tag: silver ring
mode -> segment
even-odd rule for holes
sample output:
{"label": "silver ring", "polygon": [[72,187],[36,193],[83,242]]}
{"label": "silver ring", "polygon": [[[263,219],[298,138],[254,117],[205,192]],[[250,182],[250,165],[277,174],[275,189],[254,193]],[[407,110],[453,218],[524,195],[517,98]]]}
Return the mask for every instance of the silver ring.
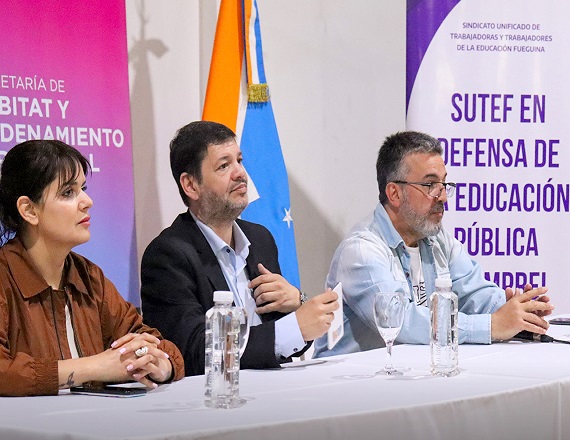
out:
{"label": "silver ring", "polygon": [[148,348],[147,346],[143,346],[139,348],[134,352],[137,357],[141,357],[147,354],[148,352]]}

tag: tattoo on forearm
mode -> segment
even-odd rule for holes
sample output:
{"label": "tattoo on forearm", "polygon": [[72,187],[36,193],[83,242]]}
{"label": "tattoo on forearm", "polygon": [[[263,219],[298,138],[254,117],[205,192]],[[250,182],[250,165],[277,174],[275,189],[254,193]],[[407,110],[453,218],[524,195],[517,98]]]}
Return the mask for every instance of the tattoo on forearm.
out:
{"label": "tattoo on forearm", "polygon": [[65,387],[71,387],[75,385],[75,383],[73,379],[74,373],[75,372],[71,372],[67,379],[67,382],[59,385],[60,388]]}

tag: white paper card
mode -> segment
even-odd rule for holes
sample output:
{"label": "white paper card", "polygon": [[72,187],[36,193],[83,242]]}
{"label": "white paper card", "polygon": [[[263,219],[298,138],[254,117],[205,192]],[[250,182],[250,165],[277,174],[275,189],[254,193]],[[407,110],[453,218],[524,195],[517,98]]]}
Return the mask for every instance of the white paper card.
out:
{"label": "white paper card", "polygon": [[327,345],[329,350],[332,349],[344,334],[343,311],[343,298],[342,285],[340,281],[333,289],[338,295],[339,308],[333,312],[334,316],[333,320],[327,334]]}

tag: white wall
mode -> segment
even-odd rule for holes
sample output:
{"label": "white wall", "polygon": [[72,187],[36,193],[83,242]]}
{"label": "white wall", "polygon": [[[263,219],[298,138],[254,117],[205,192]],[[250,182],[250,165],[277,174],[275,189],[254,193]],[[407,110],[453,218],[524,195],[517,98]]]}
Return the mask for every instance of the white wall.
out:
{"label": "white wall", "polygon": [[[405,2],[396,0],[292,0],[286,1],[258,0],[266,73],[289,179],[302,287],[312,294],[322,291],[332,254],[343,236],[353,224],[373,209],[376,203],[375,160],[377,151],[384,137],[405,127]],[[143,3],[138,0],[127,0],[127,27],[130,56],[131,99],[133,120],[136,213],[139,259],[148,243],[184,209],[169,169],[168,144],[177,129],[188,122],[200,119],[216,17],[215,0],[148,0],[144,2],[146,19],[144,52],[147,64],[134,54],[135,42],[141,39],[141,22],[137,11]]]}

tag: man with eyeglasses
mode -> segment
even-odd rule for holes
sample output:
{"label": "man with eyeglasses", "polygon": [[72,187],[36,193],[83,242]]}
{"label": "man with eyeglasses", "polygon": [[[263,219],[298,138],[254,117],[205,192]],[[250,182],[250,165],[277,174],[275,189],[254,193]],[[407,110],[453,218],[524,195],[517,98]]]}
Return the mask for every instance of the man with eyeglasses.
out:
{"label": "man with eyeglasses", "polygon": [[332,349],[328,350],[326,334],[315,342],[315,357],[356,352],[382,347],[383,342],[376,329],[373,312],[374,296],[381,291],[402,291],[409,300],[404,323],[396,341],[403,343],[429,344],[429,324],[428,298],[434,290],[436,277],[452,278],[452,288],[459,298],[459,343],[487,343],[511,338],[523,330],[544,335],[549,324],[543,317],[550,314],[553,307],[546,295],[547,287],[533,288],[528,284],[522,293],[509,288],[505,291],[483,277],[480,266],[469,258],[459,241],[441,227],[446,199],[454,195],[455,183],[446,182],[447,176],[440,141],[426,134],[407,130],[387,137],[379,152],[377,162],[377,178],[379,190],[379,203],[372,214],[354,227],[335,252],[327,279],[327,287],[334,287],[338,282],[342,282],[344,300],[344,335]]}

